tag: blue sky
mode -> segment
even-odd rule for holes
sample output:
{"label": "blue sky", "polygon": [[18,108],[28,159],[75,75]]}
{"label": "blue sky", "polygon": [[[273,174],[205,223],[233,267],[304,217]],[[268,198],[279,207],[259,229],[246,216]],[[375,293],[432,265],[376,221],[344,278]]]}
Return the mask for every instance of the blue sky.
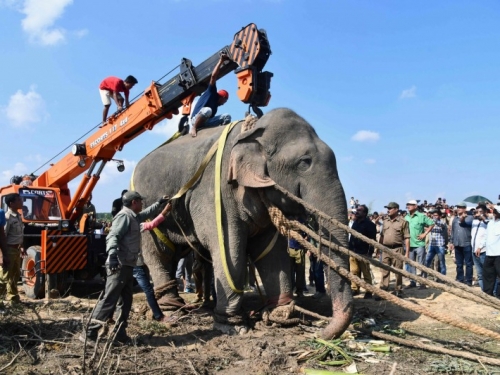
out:
{"label": "blue sky", "polygon": [[[273,53],[265,69],[274,73],[271,85],[272,98],[268,108],[291,107],[312,124],[320,136],[336,153],[340,176],[348,198],[353,196],[379,210],[391,200],[404,204],[407,199],[435,200],[439,196],[454,204],[469,195],[481,194],[495,201],[500,191],[499,163],[500,119],[500,3],[496,1],[470,2],[466,1],[412,2],[393,1],[205,0],[94,1],[90,0],[0,0],[0,72],[0,124],[2,131],[2,156],[0,160],[0,185],[6,185],[12,175],[31,172],[100,122],[102,110],[98,89],[99,82],[109,74],[123,77],[132,73],[140,82],[132,91],[132,97],[176,66],[182,57],[190,58],[196,65],[230,42],[235,32],[252,21],[267,31]],[[133,166],[145,155],[173,134],[176,124],[165,122],[128,144],[116,157],[125,160],[126,172],[119,174],[114,164],[109,164],[95,190],[93,200],[98,212],[110,211],[111,203],[128,184]],[[230,99],[223,110],[241,119],[247,107],[236,99],[236,78],[231,73],[218,82],[218,87],[229,90]],[[79,179],[70,184],[74,191]]]}

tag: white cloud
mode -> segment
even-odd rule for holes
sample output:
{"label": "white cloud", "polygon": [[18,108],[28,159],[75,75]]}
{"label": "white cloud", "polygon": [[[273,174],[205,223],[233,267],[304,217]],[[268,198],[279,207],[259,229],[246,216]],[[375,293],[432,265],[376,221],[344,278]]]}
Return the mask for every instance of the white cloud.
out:
{"label": "white cloud", "polygon": [[25,127],[31,124],[37,123],[45,119],[48,115],[45,108],[45,103],[40,94],[36,92],[36,86],[31,86],[29,91],[25,94],[21,89],[11,96],[7,107],[3,108],[2,109],[9,122],[12,126],[20,128]]}
{"label": "white cloud", "polygon": [[374,159],[366,159],[364,162],[367,164],[375,164],[376,162],[376,160]]}
{"label": "white cloud", "polygon": [[379,141],[380,137],[379,133],[371,131],[363,130],[356,132],[356,134],[351,138],[353,141],[364,142],[374,142]]}
{"label": "white cloud", "polygon": [[414,84],[411,88],[403,90],[400,95],[400,99],[407,99],[416,97],[416,92],[417,88]]}
{"label": "white cloud", "polygon": [[17,163],[16,163],[12,169],[2,171],[0,177],[0,182],[1,186],[4,186],[10,184],[10,180],[13,176],[17,175],[18,176],[22,176],[28,173],[28,170],[25,164],[19,162]]}
{"label": "white cloud", "polygon": [[54,27],[55,21],[62,16],[65,8],[73,3],[73,0],[24,0],[19,10],[25,17],[21,22],[23,30],[28,34],[30,41],[43,45],[55,45],[65,41],[66,30],[62,28]]}
{"label": "white cloud", "polygon": [[82,30],[78,30],[73,33],[79,38],[82,38],[87,35],[88,35],[89,32],[88,29],[80,29]]}

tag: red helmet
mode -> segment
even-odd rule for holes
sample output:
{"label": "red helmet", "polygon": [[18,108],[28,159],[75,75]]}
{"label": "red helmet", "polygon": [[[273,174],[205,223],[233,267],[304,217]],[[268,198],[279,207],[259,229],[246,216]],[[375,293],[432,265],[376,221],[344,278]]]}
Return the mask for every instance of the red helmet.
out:
{"label": "red helmet", "polygon": [[228,99],[229,95],[227,91],[222,89],[218,91],[218,95],[226,99]]}

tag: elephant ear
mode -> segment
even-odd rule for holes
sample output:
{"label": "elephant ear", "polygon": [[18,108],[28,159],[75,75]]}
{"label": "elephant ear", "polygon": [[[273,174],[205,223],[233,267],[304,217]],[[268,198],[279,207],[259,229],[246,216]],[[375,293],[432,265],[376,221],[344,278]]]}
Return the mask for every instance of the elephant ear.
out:
{"label": "elephant ear", "polygon": [[256,188],[261,188],[275,185],[275,183],[268,175],[266,169],[266,158],[261,145],[258,141],[266,126],[259,125],[260,120],[254,127],[239,134],[235,141],[231,152],[229,169],[228,174],[228,183],[236,182],[242,186]]}

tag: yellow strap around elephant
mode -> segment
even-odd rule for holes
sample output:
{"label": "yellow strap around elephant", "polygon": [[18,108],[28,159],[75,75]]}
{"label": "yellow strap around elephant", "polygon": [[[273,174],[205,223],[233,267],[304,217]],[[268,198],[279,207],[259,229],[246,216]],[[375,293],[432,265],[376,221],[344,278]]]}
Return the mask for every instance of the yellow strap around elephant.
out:
{"label": "yellow strap around elephant", "polygon": [[[219,141],[216,141],[205,156],[200,165],[198,169],[189,181],[183,186],[180,189],[171,199],[177,199],[181,197],[191,188],[201,175],[217,150]],[[229,126],[233,124],[227,125]]]}
{"label": "yellow strap around elephant", "polygon": [[266,248],[254,261],[254,263],[255,263],[265,257],[273,248],[278,238],[279,234],[279,233],[277,230],[274,236],[271,241]]}
{"label": "yellow strap around elephant", "polygon": [[243,293],[242,290],[237,289],[230,274],[227,261],[224,240],[224,235],[222,225],[222,213],[221,190],[221,168],[223,152],[228,133],[236,123],[232,123],[225,128],[219,139],[216,157],[215,172],[215,199],[216,219],[218,239],[220,251],[221,259],[226,278],[232,290],[236,293]]}
{"label": "yellow strap around elephant", "polygon": [[[168,237],[161,232],[158,228],[154,228],[153,230],[158,239],[173,252],[175,252],[175,245],[170,241]],[[135,167],[134,169],[131,178],[130,182],[130,186],[131,190],[135,190],[134,185],[134,177]],[[149,219],[146,221],[150,221]]]}
{"label": "yellow strap around elephant", "polygon": [[[177,194],[172,197],[171,200],[180,198],[190,189],[199,178],[204,171],[210,161],[220,145],[220,140],[223,136],[227,137],[227,133],[231,131],[234,126],[241,121],[234,121],[226,126],[222,134],[219,139],[214,143],[205,156],[197,170],[190,180],[183,186],[180,189]],[[226,132],[226,135],[224,136],[224,132]],[[224,148],[225,139],[223,145]]]}

